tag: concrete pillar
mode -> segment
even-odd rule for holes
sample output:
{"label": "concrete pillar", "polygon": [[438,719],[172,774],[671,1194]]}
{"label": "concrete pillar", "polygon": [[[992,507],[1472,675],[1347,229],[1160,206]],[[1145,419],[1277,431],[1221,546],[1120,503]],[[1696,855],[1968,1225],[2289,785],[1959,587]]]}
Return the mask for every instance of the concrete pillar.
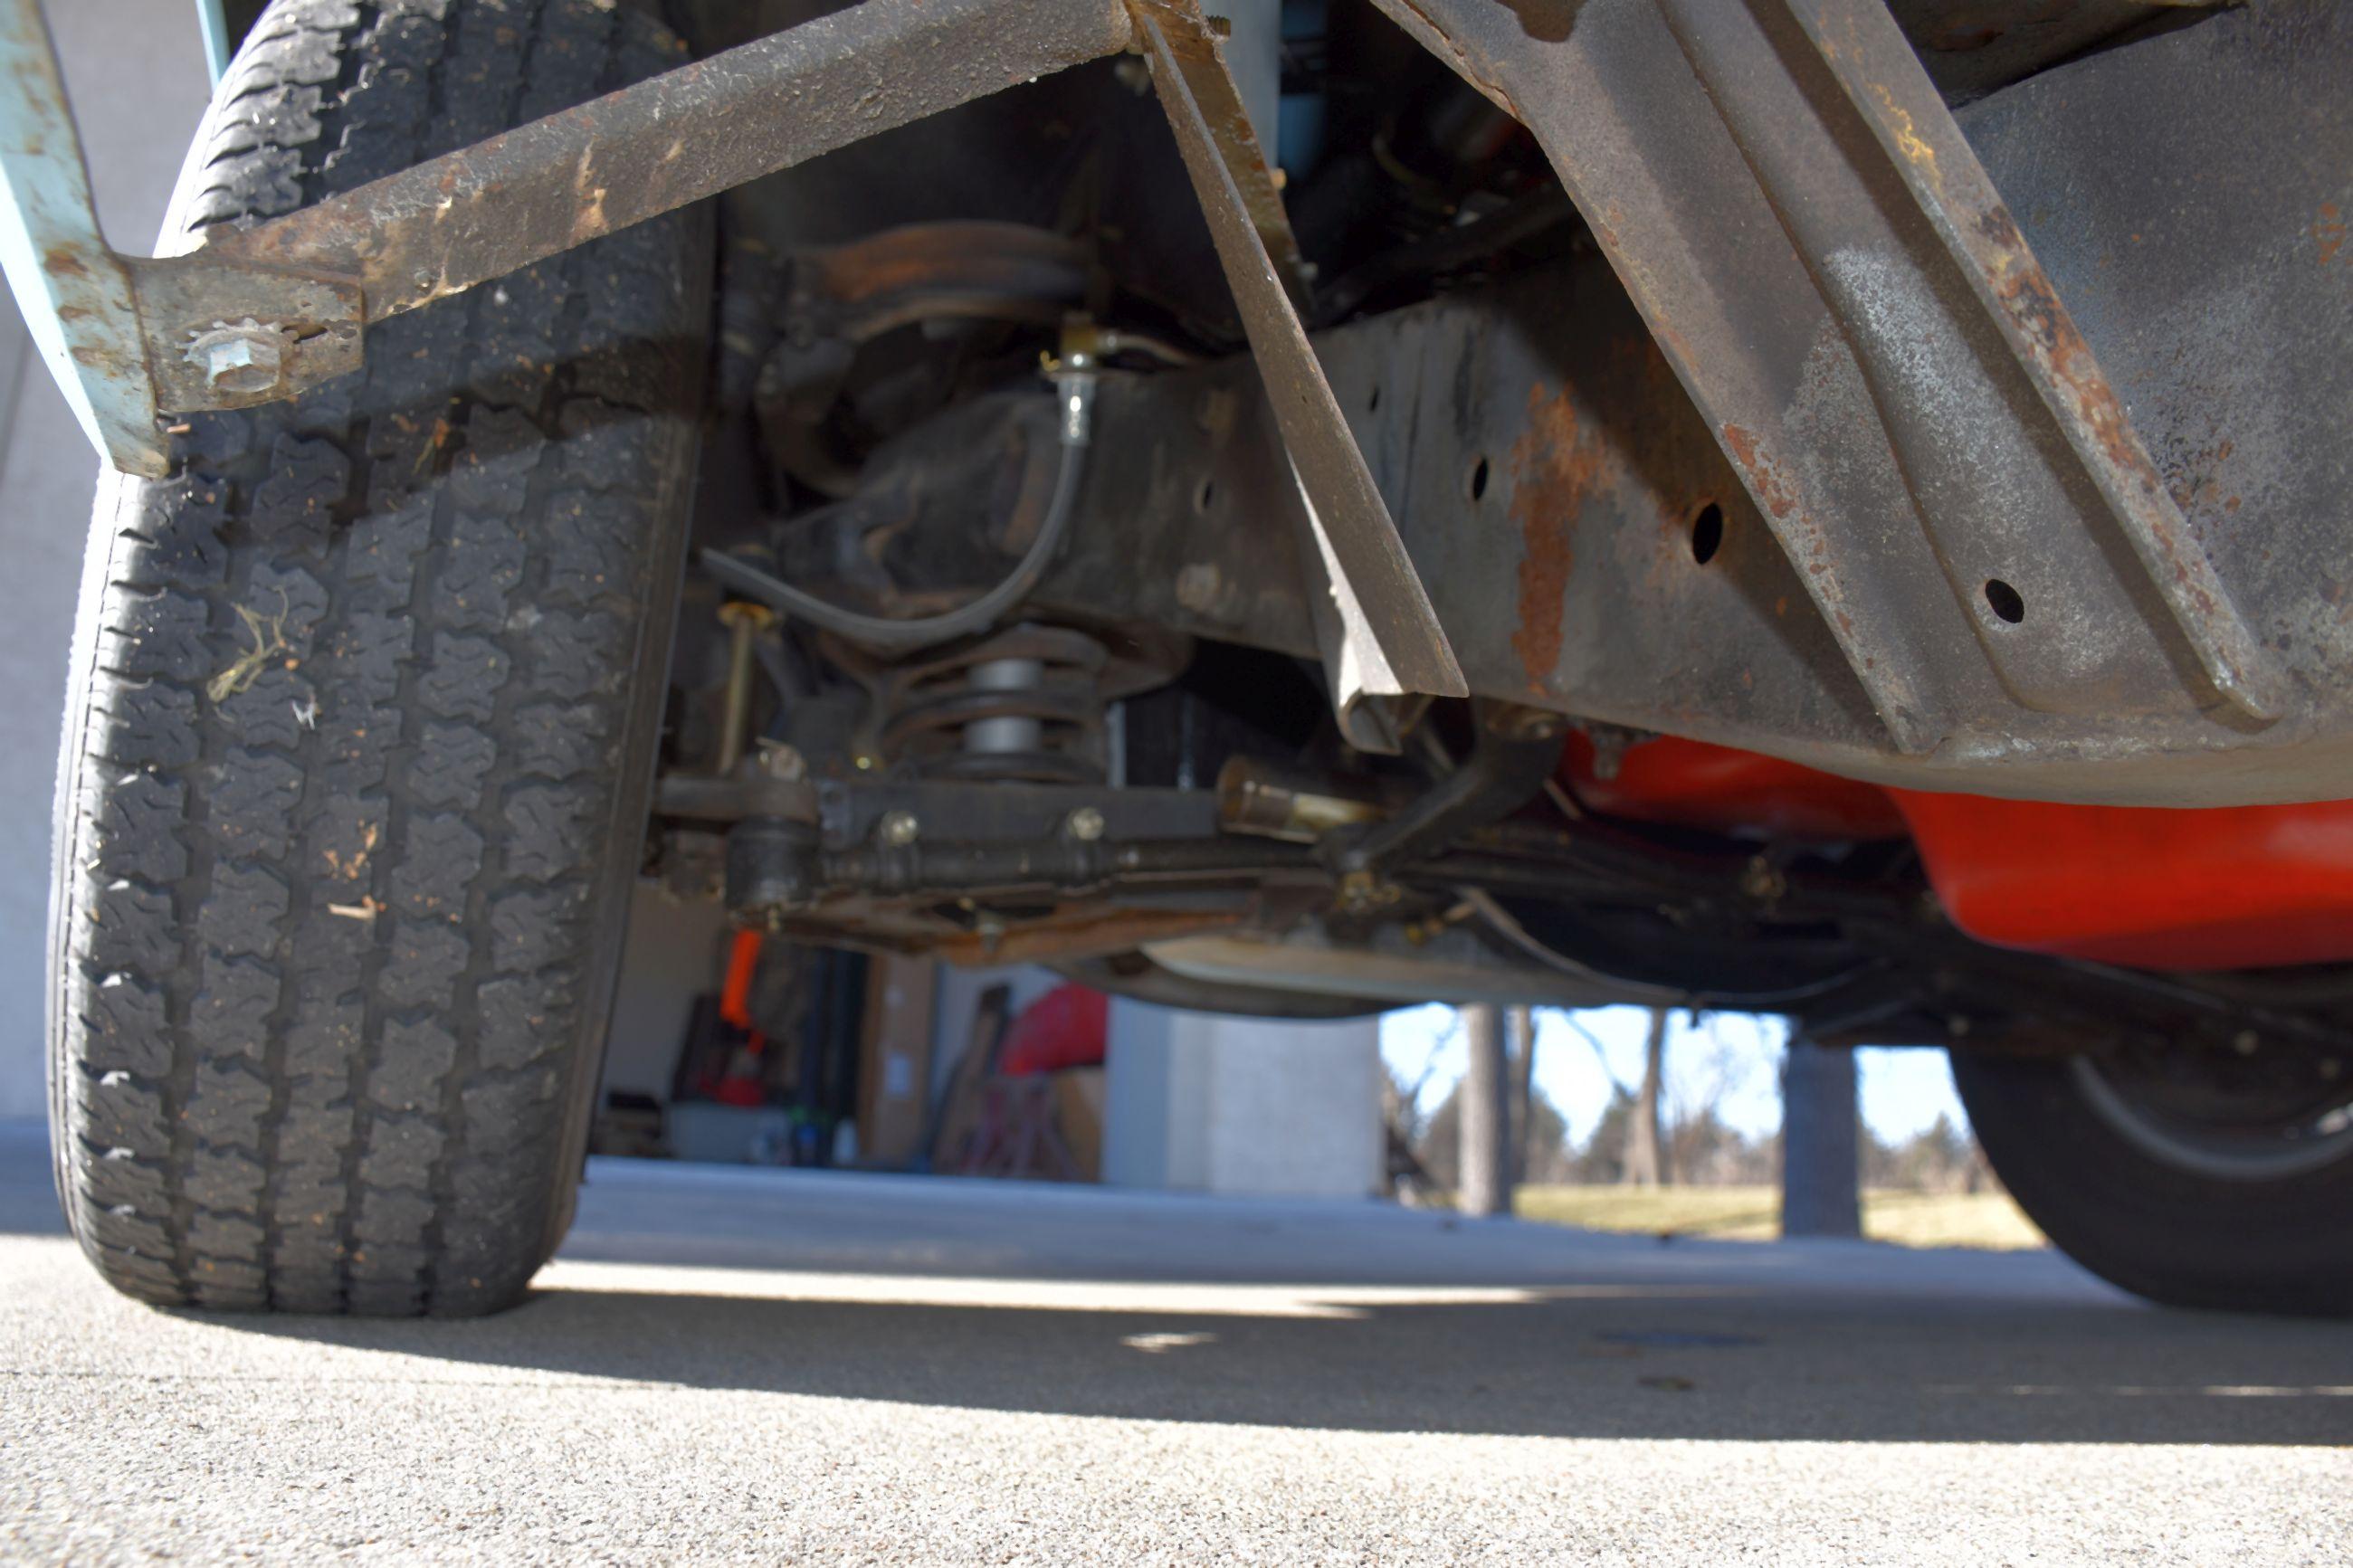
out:
{"label": "concrete pillar", "polygon": [[1511,1078],[1510,1097],[1510,1182],[1514,1187],[1528,1182],[1535,1095],[1535,1034],[1532,1008],[1524,1004],[1504,1008],[1507,1063]]}
{"label": "concrete pillar", "polygon": [[1506,1068],[1500,1008],[1491,1004],[1476,1004],[1459,1009],[1468,1048],[1468,1065],[1458,1100],[1461,1168],[1458,1206],[1461,1214],[1490,1217],[1510,1212],[1509,1078]]}
{"label": "concrete pillar", "polygon": [[1108,1184],[1252,1195],[1365,1196],[1378,1191],[1384,1175],[1377,1019],[1324,1023],[1234,1017],[1175,1010],[1114,998],[1110,1010],[1103,1174]]}
{"label": "concrete pillar", "polygon": [[1855,1061],[1852,1051],[1818,1047],[1793,1037],[1788,1046],[1782,1077],[1784,1099],[1782,1234],[1786,1237],[1860,1238],[1858,1106]]}

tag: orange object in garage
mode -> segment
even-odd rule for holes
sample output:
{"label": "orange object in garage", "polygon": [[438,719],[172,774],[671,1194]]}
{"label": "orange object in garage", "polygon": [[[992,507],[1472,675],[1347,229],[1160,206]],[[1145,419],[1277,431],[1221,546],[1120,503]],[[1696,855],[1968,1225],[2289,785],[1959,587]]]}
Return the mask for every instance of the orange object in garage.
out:
{"label": "orange object in garage", "polygon": [[762,932],[749,928],[734,932],[721,996],[720,1016],[723,1022],[748,1032],[754,1029],[749,1005],[752,987],[756,976],[763,942]]}

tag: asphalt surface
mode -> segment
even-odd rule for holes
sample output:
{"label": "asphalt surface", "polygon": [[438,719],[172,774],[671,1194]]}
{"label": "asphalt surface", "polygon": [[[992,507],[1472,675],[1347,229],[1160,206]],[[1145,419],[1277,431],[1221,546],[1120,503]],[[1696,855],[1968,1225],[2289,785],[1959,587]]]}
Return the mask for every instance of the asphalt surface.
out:
{"label": "asphalt surface", "polygon": [[2050,1254],[1910,1253],[1864,1245],[1670,1244],[1347,1204],[1242,1202],[993,1184],[595,1162],[575,1234],[526,1306],[484,1322],[370,1322],[155,1312],[111,1295],[58,1231],[38,1130],[0,1127],[0,1555],[12,1561],[860,1562],[2348,1563],[2353,1548],[2353,1328],[2156,1310],[2126,1300]]}

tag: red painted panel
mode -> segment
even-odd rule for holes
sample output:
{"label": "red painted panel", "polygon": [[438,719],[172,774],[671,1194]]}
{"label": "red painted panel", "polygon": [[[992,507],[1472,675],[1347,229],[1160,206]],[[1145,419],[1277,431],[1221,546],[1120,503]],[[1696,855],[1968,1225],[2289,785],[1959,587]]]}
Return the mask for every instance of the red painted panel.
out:
{"label": "red painted panel", "polygon": [[2007,946],[2143,967],[2189,970],[2283,965],[2353,959],[2353,802],[2190,810],[2063,805],[1890,791],[1908,820],[1940,900],[1956,926],[1979,940]]}
{"label": "red painted panel", "polygon": [[1611,779],[1595,777],[1590,741],[1576,732],[1564,755],[1563,776],[1584,805],[1604,814],[1749,837],[1822,842],[1913,836],[1943,907],[1958,930],[1992,944],[2147,968],[2189,970],[2272,966],[2353,960],[2353,802],[2189,810],[2065,805],[1884,789],[1755,753],[1675,738],[1657,738],[1629,748]]}
{"label": "red painted panel", "polygon": [[1722,832],[1818,842],[1893,837],[1905,832],[1905,821],[1881,788],[1755,752],[1672,737],[1651,739],[1626,750],[1612,778],[1595,776],[1593,746],[1584,731],[1572,731],[1564,762],[1567,781],[1577,798],[1594,810],[1641,821],[1705,828]]}

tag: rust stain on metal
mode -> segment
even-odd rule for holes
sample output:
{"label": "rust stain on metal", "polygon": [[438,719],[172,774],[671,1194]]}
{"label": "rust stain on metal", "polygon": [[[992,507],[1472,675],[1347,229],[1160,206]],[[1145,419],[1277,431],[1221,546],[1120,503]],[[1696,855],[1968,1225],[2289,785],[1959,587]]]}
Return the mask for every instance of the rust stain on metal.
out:
{"label": "rust stain on metal", "polygon": [[1724,446],[1744,475],[1758,502],[1775,520],[1787,520],[1797,508],[1797,500],[1782,470],[1773,458],[1762,449],[1754,433],[1736,424],[1726,424],[1720,428]]}
{"label": "rust stain on metal", "polygon": [[2225,437],[2213,444],[2188,452],[2179,464],[2179,476],[2168,489],[2176,505],[2186,513],[2195,510],[2229,513],[2237,511],[2242,500],[2237,496],[2224,497],[2222,489],[2222,468],[2235,451],[2235,443]]}
{"label": "rust stain on metal", "polygon": [[2323,202],[2318,207],[2316,220],[2308,231],[2315,240],[2319,265],[2326,266],[2333,261],[2344,246],[2348,232],[2347,225],[2338,207],[2334,203]]}
{"label": "rust stain on metal", "polygon": [[[1958,258],[1974,269],[2008,331],[2021,364],[2034,379],[2133,542],[2147,572],[2168,604],[2212,679],[2233,701],[2258,718],[2276,717],[2281,698],[2253,637],[2224,595],[2218,577],[2133,426],[2130,414],[2110,384],[2009,211],[1963,148],[1957,157],[1966,196],[1949,200],[1941,178],[1926,178],[1917,195],[1949,219]],[[2325,245],[2316,224],[2315,243]]]}
{"label": "rust stain on metal", "polygon": [[1586,430],[1567,391],[1550,392],[1539,383],[1528,394],[1528,427],[1514,444],[1509,460],[1514,483],[1509,510],[1523,532],[1524,556],[1517,578],[1517,627],[1511,639],[1532,690],[1544,690],[1557,667],[1563,642],[1567,588],[1575,566],[1570,531],[1609,463],[1609,450],[1599,437]]}
{"label": "rust stain on metal", "polygon": [[81,278],[89,276],[89,268],[85,262],[69,249],[59,247],[49,250],[44,255],[43,263],[45,269],[56,276]]}
{"label": "rust stain on metal", "polygon": [[[2044,273],[2030,262],[2001,281],[1999,298],[2074,406],[2074,411],[2114,469],[2148,496],[2162,494],[2159,479],[2140,448],[2128,415],[2094,361]],[[2198,613],[2211,617],[2221,611],[2202,577],[2183,555],[2183,542],[2168,528],[2150,528],[2147,537],[2174,584],[2189,595]]]}
{"label": "rust stain on metal", "polygon": [[1923,172],[1924,176],[1933,181],[1939,179],[1936,149],[1920,133],[1909,110],[1897,101],[1892,90],[1885,83],[1872,82],[1869,89],[1881,103],[1892,138],[1901,154]]}
{"label": "rust stain on metal", "polygon": [[1980,214],[1976,223],[1978,233],[1989,242],[2008,250],[2015,251],[2022,247],[2022,237],[2006,205],[1997,205]]}

